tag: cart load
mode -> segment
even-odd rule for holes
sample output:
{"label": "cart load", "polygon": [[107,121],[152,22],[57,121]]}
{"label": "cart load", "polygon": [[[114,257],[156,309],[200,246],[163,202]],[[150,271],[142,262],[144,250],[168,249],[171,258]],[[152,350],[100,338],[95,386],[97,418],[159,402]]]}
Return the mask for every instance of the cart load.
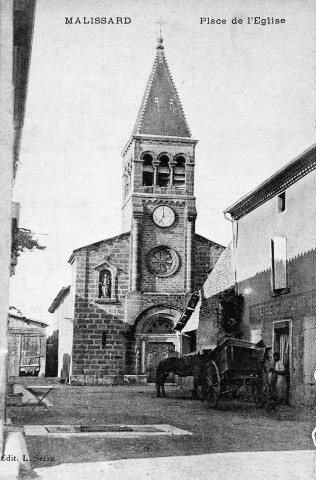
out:
{"label": "cart load", "polygon": [[208,360],[206,364],[206,369],[207,401],[210,407],[215,408],[220,398],[225,396],[231,398],[238,395],[241,390],[250,392],[257,406],[261,407],[267,402],[267,374],[266,363],[268,359],[268,353],[269,349],[261,342],[255,344],[237,339],[229,338],[225,340],[213,350],[208,353]]}

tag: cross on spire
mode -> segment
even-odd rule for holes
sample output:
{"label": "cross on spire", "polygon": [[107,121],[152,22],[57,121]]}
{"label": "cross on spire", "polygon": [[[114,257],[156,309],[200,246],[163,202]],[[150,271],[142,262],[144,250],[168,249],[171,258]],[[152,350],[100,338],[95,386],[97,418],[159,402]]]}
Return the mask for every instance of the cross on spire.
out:
{"label": "cross on spire", "polygon": [[160,17],[159,21],[158,21],[154,23],[159,24],[159,36],[157,40],[158,40],[158,44],[162,44],[163,43],[162,32],[162,25],[163,25],[167,22],[163,22],[161,18]]}

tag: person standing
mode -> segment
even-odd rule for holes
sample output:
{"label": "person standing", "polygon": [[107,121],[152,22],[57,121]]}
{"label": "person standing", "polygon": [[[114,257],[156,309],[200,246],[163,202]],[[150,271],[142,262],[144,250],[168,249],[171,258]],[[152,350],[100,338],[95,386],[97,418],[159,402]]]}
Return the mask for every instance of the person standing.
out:
{"label": "person standing", "polygon": [[270,383],[270,388],[271,398],[277,403],[285,403],[286,401],[287,389],[286,370],[278,352],[273,353],[274,365],[270,369],[271,376]]}

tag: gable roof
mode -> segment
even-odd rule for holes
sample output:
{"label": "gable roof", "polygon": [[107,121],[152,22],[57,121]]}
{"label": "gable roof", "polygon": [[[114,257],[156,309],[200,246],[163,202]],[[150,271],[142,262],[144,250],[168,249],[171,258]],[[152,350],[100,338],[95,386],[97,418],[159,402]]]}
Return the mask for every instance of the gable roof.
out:
{"label": "gable roof", "polygon": [[46,322],[35,320],[31,318],[24,316],[22,312],[15,307],[11,306],[9,308],[9,316],[8,314],[9,322],[11,318],[12,319],[18,320],[27,324],[32,324],[36,326],[45,327],[49,326]]}
{"label": "gable roof", "polygon": [[161,37],[158,41],[156,57],[152,69],[145,91],[133,131],[133,135],[153,135],[173,137],[191,137],[191,133],[185,117],[183,109],[174,83],[164,53],[163,41]]}
{"label": "gable roof", "polygon": [[253,190],[224,211],[225,216],[228,212],[235,221],[244,216],[270,199],[280,193],[316,168],[316,143],[300,155],[283,167]]}
{"label": "gable roof", "polygon": [[215,247],[219,247],[220,249],[224,250],[226,247],[205,237],[199,234],[195,233],[194,235],[196,239],[205,243],[207,243]]}
{"label": "gable roof", "polygon": [[74,250],[73,251],[68,261],[71,264],[74,259],[74,255],[75,257],[76,252],[90,248],[95,248],[100,245],[106,243],[110,243],[122,238],[131,236],[131,232],[129,231],[130,232],[125,232],[112,237],[95,242],[78,248]]}
{"label": "gable roof", "polygon": [[64,287],[62,288],[57,295],[53,301],[51,305],[48,310],[50,313],[54,313],[54,312],[61,302],[70,291],[71,286],[70,285],[66,287]]}

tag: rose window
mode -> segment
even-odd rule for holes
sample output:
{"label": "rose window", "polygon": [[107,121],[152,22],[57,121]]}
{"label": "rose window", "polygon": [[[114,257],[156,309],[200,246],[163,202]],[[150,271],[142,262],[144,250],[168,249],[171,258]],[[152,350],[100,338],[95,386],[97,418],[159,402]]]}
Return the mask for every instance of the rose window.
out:
{"label": "rose window", "polygon": [[174,250],[168,247],[157,247],[149,252],[148,259],[148,267],[151,272],[157,276],[161,277],[165,277],[173,274],[177,270],[179,263],[178,255]]}

